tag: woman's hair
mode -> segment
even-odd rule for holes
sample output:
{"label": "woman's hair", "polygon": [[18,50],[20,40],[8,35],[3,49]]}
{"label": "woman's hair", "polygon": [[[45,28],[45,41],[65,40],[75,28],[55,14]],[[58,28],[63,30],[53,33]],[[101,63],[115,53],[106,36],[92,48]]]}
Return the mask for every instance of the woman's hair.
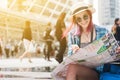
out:
{"label": "woman's hair", "polygon": [[25,20],[25,26],[26,28],[30,27],[31,22],[27,20],[26,22]]}
{"label": "woman's hair", "polygon": [[116,18],[114,21],[115,25],[119,25],[117,23],[120,19],[120,18]]}

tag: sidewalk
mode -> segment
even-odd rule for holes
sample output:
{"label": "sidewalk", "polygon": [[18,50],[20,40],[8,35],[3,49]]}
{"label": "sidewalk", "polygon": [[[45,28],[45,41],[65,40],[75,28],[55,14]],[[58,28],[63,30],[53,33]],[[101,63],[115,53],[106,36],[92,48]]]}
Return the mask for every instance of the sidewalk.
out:
{"label": "sidewalk", "polygon": [[[29,63],[27,58],[26,58],[22,60],[22,62],[18,59],[1,59],[0,62],[0,70],[1,68],[0,73],[1,77],[0,80],[52,80],[51,73],[51,72],[58,64],[58,62],[54,59],[52,57],[51,61],[47,61],[43,58],[32,58],[32,63]],[[47,68],[51,70],[49,71],[45,71]]]}
{"label": "sidewalk", "polygon": [[32,60],[32,62],[31,64],[28,60],[28,58],[24,58],[21,62],[20,59],[0,59],[0,68],[25,68],[38,67],[52,66],[57,66],[58,64],[58,62],[53,58],[51,58],[51,61],[48,61],[43,58],[34,58],[30,59]]}

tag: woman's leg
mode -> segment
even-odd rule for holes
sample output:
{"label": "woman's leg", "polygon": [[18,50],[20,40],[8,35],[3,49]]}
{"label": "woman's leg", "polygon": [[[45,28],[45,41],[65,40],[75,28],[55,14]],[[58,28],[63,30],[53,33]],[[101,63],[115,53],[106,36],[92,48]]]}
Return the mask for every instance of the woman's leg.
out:
{"label": "woman's leg", "polygon": [[28,61],[31,63],[32,63],[31,58],[31,52],[27,52],[26,56],[28,57]]}
{"label": "woman's leg", "polygon": [[25,56],[28,57],[28,61],[31,63],[32,63],[31,58],[31,53],[27,51],[26,51],[19,57],[21,61],[22,61],[22,60]]}
{"label": "woman's leg", "polygon": [[26,39],[23,39],[24,46],[25,50],[25,52],[19,57],[22,62],[22,60],[28,53],[28,50],[30,46],[30,41]]}
{"label": "woman's leg", "polygon": [[22,59],[26,56],[28,52],[26,51],[19,57],[22,62]]}
{"label": "woman's leg", "polygon": [[66,76],[66,80],[99,80],[98,74],[99,75],[96,71],[90,68],[77,64],[70,64],[68,68],[67,75]]}

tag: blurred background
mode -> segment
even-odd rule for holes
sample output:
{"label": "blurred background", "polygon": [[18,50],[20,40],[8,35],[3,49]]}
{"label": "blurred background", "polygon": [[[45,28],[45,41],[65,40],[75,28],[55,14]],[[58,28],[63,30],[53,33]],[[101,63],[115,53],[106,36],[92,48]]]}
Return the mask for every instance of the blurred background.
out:
{"label": "blurred background", "polygon": [[[53,25],[55,24],[56,20],[60,14],[60,13],[64,11],[68,13],[69,13],[70,7],[75,3],[78,1],[85,1],[89,3],[93,4],[93,5],[96,10],[96,12],[92,15],[94,15],[94,19],[93,21],[97,24],[105,26],[107,26],[106,28],[110,29],[113,24],[113,22],[115,18],[120,16],[120,1],[118,0],[0,0],[0,34],[1,32],[0,36],[6,39],[14,38],[16,39],[20,39],[21,33],[23,29],[23,23],[26,19],[30,19],[28,20],[32,21],[32,25],[31,25],[34,36],[34,40],[36,40],[38,41],[41,35],[45,28],[46,24],[50,21],[51,21]],[[66,21],[66,25],[68,25],[67,23],[69,15],[70,14],[67,14]]]}

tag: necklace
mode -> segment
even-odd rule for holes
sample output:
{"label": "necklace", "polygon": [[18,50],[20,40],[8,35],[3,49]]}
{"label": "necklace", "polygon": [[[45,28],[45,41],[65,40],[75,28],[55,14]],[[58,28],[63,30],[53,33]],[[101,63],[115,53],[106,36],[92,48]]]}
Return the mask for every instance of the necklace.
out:
{"label": "necklace", "polygon": [[91,37],[91,33],[90,32],[88,33],[83,33],[81,36],[81,42],[84,43],[90,42]]}

